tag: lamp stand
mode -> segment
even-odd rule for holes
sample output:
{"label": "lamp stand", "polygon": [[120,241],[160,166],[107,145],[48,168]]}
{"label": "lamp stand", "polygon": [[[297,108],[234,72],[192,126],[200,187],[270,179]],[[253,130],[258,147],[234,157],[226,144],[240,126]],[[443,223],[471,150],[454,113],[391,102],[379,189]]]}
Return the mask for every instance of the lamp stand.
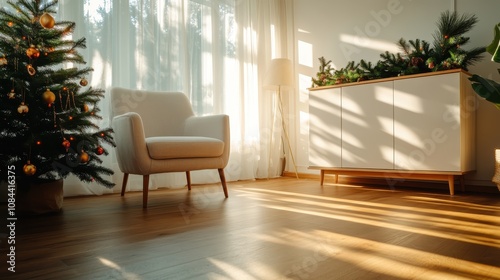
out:
{"label": "lamp stand", "polygon": [[267,173],[268,179],[270,178],[271,162],[271,151],[273,146],[274,138],[274,125],[276,121],[276,106],[275,102],[271,102],[273,103],[273,107],[272,111],[273,115],[271,126],[270,141],[269,145],[268,158],[268,168]]}
{"label": "lamp stand", "polygon": [[289,137],[287,130],[283,112],[283,105],[281,91],[281,86],[278,86],[278,97],[279,101],[278,105],[281,118],[283,133],[285,136],[288,147],[289,152],[292,159],[292,163],[293,163],[296,176],[297,179],[299,179],[298,170],[297,172],[297,167],[293,153],[290,142]]}

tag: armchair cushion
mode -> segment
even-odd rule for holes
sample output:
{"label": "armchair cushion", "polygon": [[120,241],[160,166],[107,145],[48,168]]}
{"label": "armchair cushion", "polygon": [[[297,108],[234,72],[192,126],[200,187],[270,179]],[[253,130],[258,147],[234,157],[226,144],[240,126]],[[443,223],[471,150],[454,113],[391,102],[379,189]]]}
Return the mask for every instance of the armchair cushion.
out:
{"label": "armchair cushion", "polygon": [[184,136],[166,136],[162,137],[150,137],[146,138],[146,144],[150,158],[158,160],[171,159],[193,158],[214,157],[220,157],[224,151],[224,142],[218,139],[206,137]]}

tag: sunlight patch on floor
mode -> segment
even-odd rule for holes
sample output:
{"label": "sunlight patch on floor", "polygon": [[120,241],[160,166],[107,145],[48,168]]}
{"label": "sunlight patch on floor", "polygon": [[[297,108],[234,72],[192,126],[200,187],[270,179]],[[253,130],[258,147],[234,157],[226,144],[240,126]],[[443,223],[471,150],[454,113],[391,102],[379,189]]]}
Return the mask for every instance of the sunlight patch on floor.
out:
{"label": "sunlight patch on floor", "polygon": [[[264,207],[284,211],[289,211],[303,214],[347,221],[405,231],[454,240],[467,242],[500,248],[500,231],[498,231],[498,220],[492,216],[465,212],[467,211],[452,211],[401,205],[395,205],[373,202],[360,201],[279,191],[248,188],[240,193],[247,193],[250,198],[254,198],[256,193],[266,193],[268,203],[263,204]],[[468,207],[470,206],[446,200],[445,202],[456,207]],[[387,221],[373,218],[373,215],[388,217]],[[415,201],[416,197],[412,195],[411,200]],[[488,236],[484,236],[484,232],[488,232]],[[395,220],[399,223],[389,222]],[[425,214],[425,219],[420,218]],[[269,194],[276,194],[270,197]]]}
{"label": "sunlight patch on floor", "polygon": [[221,270],[221,271],[225,273],[227,275],[222,275],[218,273],[214,272],[213,272],[208,275],[209,279],[218,280],[236,279],[247,280],[256,280],[258,279],[246,272],[242,269],[226,262],[218,260],[214,258],[208,258],[209,262],[211,263]]}
{"label": "sunlight patch on floor", "polygon": [[129,272],[126,271],[120,266],[116,263],[108,259],[100,257],[98,257],[98,260],[104,265],[114,270],[115,274],[121,279],[130,280],[140,280],[142,279],[139,275]]}
{"label": "sunlight patch on floor", "polygon": [[354,264],[366,270],[373,271],[400,278],[414,277],[416,275],[425,275],[424,279],[471,279],[470,276],[481,277],[485,277],[481,279],[499,279],[488,273],[483,273],[483,271],[495,271],[500,272],[499,268],[433,253],[423,251],[355,237],[324,231],[318,231],[313,234],[322,236],[326,239],[331,240],[342,240],[335,245],[342,251],[334,257],[336,258]]}
{"label": "sunlight patch on floor", "polygon": [[[288,269],[278,268],[272,263],[264,263],[260,260],[234,260],[223,260],[211,257],[206,259],[219,270],[210,274],[208,279],[218,280],[235,279],[314,279],[316,272],[326,270],[320,267],[328,266],[332,267],[349,264],[353,269],[366,271],[367,275],[375,273],[399,279],[413,279],[418,275],[420,279],[452,279],[463,280],[478,277],[482,279],[498,279],[493,273],[500,272],[499,268],[494,267],[425,251],[414,249],[322,230],[315,230],[308,233],[284,228],[282,231],[275,231],[268,234],[249,234],[249,239],[257,239],[280,245],[284,245],[295,248],[286,250],[292,252],[297,249],[309,251],[309,253],[301,253],[302,257],[295,260],[289,265]],[[269,244],[268,248],[269,254],[276,249]],[[336,279],[334,273],[330,276]]]}

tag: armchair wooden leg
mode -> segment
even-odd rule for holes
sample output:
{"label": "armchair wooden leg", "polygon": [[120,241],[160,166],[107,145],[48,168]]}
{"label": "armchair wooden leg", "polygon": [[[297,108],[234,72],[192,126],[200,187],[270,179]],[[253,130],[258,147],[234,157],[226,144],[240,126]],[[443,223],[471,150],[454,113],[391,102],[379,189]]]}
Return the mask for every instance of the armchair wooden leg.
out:
{"label": "armchair wooden leg", "polygon": [[129,174],[128,173],[124,173],[123,179],[121,192],[121,196],[124,196],[126,188],[127,182],[128,182],[128,178]]}
{"label": "armchair wooden leg", "polygon": [[188,190],[191,190],[191,182],[190,175],[190,171],[186,171],[186,177]]}
{"label": "armchair wooden leg", "polygon": [[143,178],[143,208],[147,208],[148,199],[149,183],[149,175],[144,175]]}
{"label": "armchair wooden leg", "polygon": [[221,169],[218,169],[219,174],[223,189],[225,197],[228,198],[228,194],[226,182],[224,173],[224,169],[220,168]]}

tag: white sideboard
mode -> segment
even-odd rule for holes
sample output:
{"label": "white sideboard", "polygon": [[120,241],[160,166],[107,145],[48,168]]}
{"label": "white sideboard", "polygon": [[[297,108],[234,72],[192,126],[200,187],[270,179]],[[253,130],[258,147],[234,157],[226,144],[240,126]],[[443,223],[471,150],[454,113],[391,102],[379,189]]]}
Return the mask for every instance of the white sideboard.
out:
{"label": "white sideboard", "polygon": [[471,87],[468,73],[458,69],[453,70],[376,80],[310,89],[309,109],[310,117],[310,124],[309,168],[321,170],[321,185],[325,174],[334,174],[336,183],[339,175],[383,177],[391,184],[400,180],[409,179],[447,181],[449,185],[450,195],[454,195],[454,182],[458,178],[463,186],[463,174],[475,171],[475,122],[476,96]]}

